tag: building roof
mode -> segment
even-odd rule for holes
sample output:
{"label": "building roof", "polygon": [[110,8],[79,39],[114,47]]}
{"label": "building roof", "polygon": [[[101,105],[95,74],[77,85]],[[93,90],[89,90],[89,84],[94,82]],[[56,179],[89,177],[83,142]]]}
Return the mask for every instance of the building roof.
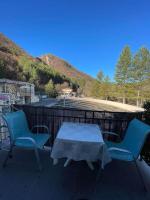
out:
{"label": "building roof", "polygon": [[35,85],[28,82],[17,81],[8,79],[0,79],[0,84],[3,83],[11,84],[24,85],[28,85],[33,86]]}

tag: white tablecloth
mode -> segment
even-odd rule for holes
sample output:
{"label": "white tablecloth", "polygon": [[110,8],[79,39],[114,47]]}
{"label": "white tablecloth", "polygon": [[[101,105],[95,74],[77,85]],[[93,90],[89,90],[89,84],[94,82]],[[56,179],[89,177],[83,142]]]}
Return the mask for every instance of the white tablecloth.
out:
{"label": "white tablecloth", "polygon": [[101,160],[101,167],[104,168],[105,164],[106,164],[111,161],[111,159],[108,151],[103,139],[99,126],[95,124],[75,123],[68,122],[64,122],[61,127],[54,142],[54,145],[52,149],[51,156],[54,159],[64,158],[64,157],[77,161],[84,160],[88,161],[92,161]]}

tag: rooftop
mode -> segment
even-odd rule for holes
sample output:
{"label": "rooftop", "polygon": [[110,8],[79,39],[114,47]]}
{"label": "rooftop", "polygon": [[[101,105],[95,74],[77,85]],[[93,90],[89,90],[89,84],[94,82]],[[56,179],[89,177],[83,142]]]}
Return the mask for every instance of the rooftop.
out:
{"label": "rooftop", "polygon": [[[29,150],[21,150],[15,149],[13,158],[9,160],[7,167],[4,169],[0,165],[0,200],[7,200],[11,199],[16,200],[27,200],[34,199],[39,200],[43,199],[64,200],[75,200],[79,199],[98,200],[102,199],[103,200],[148,200],[148,198],[135,167],[134,164],[130,164],[125,162],[117,161],[113,161],[106,166],[98,181],[96,181],[98,170],[98,166],[95,162],[95,170],[93,171],[90,170],[84,161],[80,162],[73,162],[65,168],[63,166],[65,160],[61,159],[57,165],[53,166],[52,159],[51,160],[49,152],[42,151],[40,152],[41,160],[43,165],[43,169],[40,173],[37,169],[36,161],[34,156],[34,152]],[[2,163],[5,157],[6,153],[5,151],[0,151],[0,163]]]}
{"label": "rooftop", "polygon": [[17,81],[3,78],[1,80],[0,78],[0,83],[10,84],[21,85],[26,85],[33,86],[35,85],[28,82]]}

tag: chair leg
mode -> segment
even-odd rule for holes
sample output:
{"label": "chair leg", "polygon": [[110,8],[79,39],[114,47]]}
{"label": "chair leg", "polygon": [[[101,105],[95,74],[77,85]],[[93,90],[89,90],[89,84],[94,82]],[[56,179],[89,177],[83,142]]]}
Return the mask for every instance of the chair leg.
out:
{"label": "chair leg", "polygon": [[11,158],[12,158],[12,153],[14,145],[11,145],[10,149],[3,163],[3,168],[5,168],[7,164],[8,159]]}
{"label": "chair leg", "polygon": [[42,167],[40,159],[39,153],[37,148],[34,149],[37,162],[39,170],[40,172],[42,169]]}
{"label": "chair leg", "polygon": [[64,162],[64,167],[66,167],[70,164],[72,160],[69,158],[68,157],[65,163]]}
{"label": "chair leg", "polygon": [[94,167],[92,163],[93,162],[87,161],[86,162],[88,166],[91,170],[94,170]]}
{"label": "chair leg", "polygon": [[144,189],[147,193],[147,189],[145,183],[145,182],[142,175],[140,170],[137,165],[136,160],[134,160],[135,165],[137,169],[139,175],[142,183],[144,185]]}

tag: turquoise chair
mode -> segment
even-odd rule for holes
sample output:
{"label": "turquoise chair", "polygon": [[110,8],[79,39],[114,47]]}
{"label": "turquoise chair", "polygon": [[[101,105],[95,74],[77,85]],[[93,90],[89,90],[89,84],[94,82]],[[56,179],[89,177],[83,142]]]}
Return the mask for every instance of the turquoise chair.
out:
{"label": "turquoise chair", "polygon": [[[143,183],[144,183],[144,181],[141,174],[139,169],[138,168],[136,161],[140,156],[141,151],[147,137],[150,132],[150,126],[136,119],[133,119],[129,124],[129,125],[126,131],[124,140],[122,142],[118,143],[116,143],[105,140],[105,142],[107,146],[112,159],[116,159],[124,161],[133,162],[134,162],[141,178]],[[103,132],[104,135],[116,135],[115,133]],[[144,185],[145,187],[145,184]],[[146,190],[146,187],[145,188]]]}
{"label": "turquoise chair", "polygon": [[[24,112],[22,111],[15,111],[17,112],[8,113],[4,115],[3,116],[4,121],[5,121],[9,131],[10,135],[10,142],[11,144],[10,149],[6,158],[3,164],[3,167],[5,167],[10,156],[11,158],[12,156],[12,151],[15,146],[18,147],[28,149],[34,149],[38,165],[39,169],[41,170],[42,168],[38,151],[38,149],[43,149],[44,145],[49,139],[51,135],[50,134],[48,127],[44,125],[37,125],[33,127],[32,127],[31,131],[29,129],[26,117]],[[31,132],[35,127],[36,128],[40,128],[40,127],[44,128],[46,131],[46,133],[40,133],[34,134]]]}

